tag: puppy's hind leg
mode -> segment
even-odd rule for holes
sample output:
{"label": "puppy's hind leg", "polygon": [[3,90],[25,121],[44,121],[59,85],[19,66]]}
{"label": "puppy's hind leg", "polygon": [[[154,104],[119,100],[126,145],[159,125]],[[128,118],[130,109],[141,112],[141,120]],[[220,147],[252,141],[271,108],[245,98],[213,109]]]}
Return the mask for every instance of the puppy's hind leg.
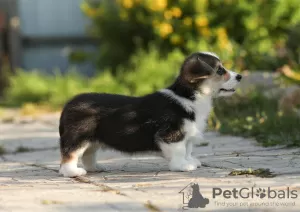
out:
{"label": "puppy's hind leg", "polygon": [[89,146],[89,143],[84,143],[86,144],[83,144],[79,147],[74,150],[63,150],[65,149],[61,148],[61,155],[62,156],[60,168],[59,173],[65,177],[74,177],[84,175],[87,173],[85,169],[77,167],[79,157],[83,156],[82,155],[86,150]]}
{"label": "puppy's hind leg", "polygon": [[98,149],[100,148],[100,144],[91,144],[86,150],[83,154],[82,158],[82,162],[86,171],[92,172],[103,171],[103,168],[99,165],[95,162],[97,162],[96,158]]}

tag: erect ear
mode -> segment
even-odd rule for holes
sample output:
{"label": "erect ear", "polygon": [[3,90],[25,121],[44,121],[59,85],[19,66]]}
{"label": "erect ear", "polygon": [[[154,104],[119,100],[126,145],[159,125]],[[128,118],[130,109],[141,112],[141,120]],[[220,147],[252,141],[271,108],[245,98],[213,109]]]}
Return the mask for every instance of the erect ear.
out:
{"label": "erect ear", "polygon": [[201,57],[196,56],[195,57],[188,59],[184,64],[182,68],[183,76],[187,81],[191,83],[195,83],[199,82],[199,81],[207,78],[214,72],[213,68],[200,58]]}

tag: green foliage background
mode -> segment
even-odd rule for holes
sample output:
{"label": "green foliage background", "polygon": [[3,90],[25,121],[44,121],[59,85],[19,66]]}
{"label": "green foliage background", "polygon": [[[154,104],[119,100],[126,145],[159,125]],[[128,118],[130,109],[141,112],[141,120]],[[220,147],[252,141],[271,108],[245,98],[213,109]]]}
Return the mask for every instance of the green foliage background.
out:
{"label": "green foliage background", "polygon": [[300,5],[298,0],[171,0],[120,0],[112,1],[106,0],[100,1],[86,0],[81,5],[82,11],[93,21],[88,31],[92,36],[98,39],[100,43],[98,53],[95,59],[99,68],[111,68],[113,72],[119,65],[128,65],[131,57],[140,48],[148,50],[150,44],[158,49],[161,56],[165,56],[176,48],[186,54],[190,53],[189,43],[200,41],[208,46],[212,46],[218,54],[231,55],[227,62],[229,66],[233,66],[240,70],[249,69],[254,70],[261,69],[273,70],[290,61],[299,58],[299,43],[291,42],[287,45],[291,32],[300,20]]}

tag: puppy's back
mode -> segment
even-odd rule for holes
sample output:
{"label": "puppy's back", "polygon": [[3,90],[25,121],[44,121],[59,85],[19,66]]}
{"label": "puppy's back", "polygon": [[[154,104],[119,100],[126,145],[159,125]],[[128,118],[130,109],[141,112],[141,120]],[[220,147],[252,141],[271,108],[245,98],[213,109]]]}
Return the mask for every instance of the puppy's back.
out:
{"label": "puppy's back", "polygon": [[136,103],[139,99],[138,97],[134,97],[114,94],[96,93],[83,93],[85,94],[80,94],[74,97],[68,102],[65,105],[61,114],[60,120],[59,131],[61,137],[65,130],[65,128],[75,124],[89,117],[97,118],[100,114],[101,110],[101,116],[105,116],[106,113],[109,113],[119,108],[127,105]]}

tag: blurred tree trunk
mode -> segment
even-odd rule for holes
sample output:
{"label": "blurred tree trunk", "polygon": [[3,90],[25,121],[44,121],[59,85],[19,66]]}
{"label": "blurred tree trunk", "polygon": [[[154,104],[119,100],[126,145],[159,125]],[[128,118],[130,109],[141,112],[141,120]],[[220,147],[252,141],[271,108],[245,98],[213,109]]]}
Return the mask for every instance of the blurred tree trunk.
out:
{"label": "blurred tree trunk", "polygon": [[4,12],[0,10],[0,98],[2,97],[4,88],[8,85],[7,71],[5,67],[5,59],[7,55],[7,49],[4,47],[8,46],[6,44],[6,35],[7,37],[6,31],[7,27],[5,14]]}

